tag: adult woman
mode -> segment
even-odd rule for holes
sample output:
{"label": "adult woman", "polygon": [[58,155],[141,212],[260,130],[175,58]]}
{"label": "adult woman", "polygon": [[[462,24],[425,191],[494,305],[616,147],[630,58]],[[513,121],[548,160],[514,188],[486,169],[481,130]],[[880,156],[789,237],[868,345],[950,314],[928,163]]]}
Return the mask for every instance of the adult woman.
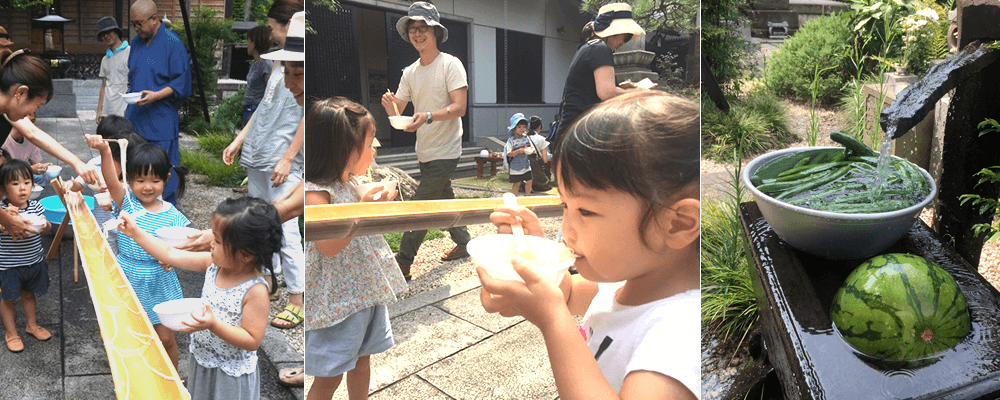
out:
{"label": "adult woman", "polygon": [[[48,65],[45,61],[24,49],[13,52],[5,48],[0,48],[0,113],[5,117],[0,120],[0,142],[4,141],[12,131],[14,135],[26,138],[34,145],[69,165],[88,183],[97,183],[97,171],[90,167],[44,132],[35,126],[27,117],[45,102],[51,99],[53,93],[51,77]],[[38,233],[26,225],[21,218],[16,218],[6,213],[0,213],[0,227],[16,240]]]}
{"label": "adult woman", "polygon": [[575,118],[595,104],[624,93],[629,89],[636,88],[631,82],[623,82],[616,87],[615,82],[613,51],[623,44],[639,36],[645,35],[645,31],[632,19],[631,7],[624,3],[614,3],[600,7],[598,15],[593,22],[593,34],[600,38],[586,42],[578,49],[571,63],[564,88],[563,101],[559,128],[552,140],[556,142],[564,129],[570,126]]}
{"label": "adult woman", "polygon": [[[296,97],[303,98],[304,94],[300,83],[290,86],[297,91],[289,90],[284,80],[296,78],[301,82],[302,72],[301,66],[288,68],[278,61],[267,83],[264,95],[256,111],[236,138],[223,152],[223,161],[230,165],[238,152],[241,156],[240,164],[246,168],[248,179],[248,194],[271,202],[302,180],[303,162],[302,148],[304,133],[299,129],[305,110]],[[284,239],[280,268],[276,265],[275,271],[283,274],[289,296],[289,305],[271,321],[271,325],[283,329],[295,327],[303,321],[304,264],[302,243],[296,219],[283,223]],[[268,13],[268,25],[271,29],[271,40],[284,50],[295,49],[302,55],[304,44],[304,8],[302,0],[275,0]],[[286,68],[288,73],[294,77],[286,77]]]}

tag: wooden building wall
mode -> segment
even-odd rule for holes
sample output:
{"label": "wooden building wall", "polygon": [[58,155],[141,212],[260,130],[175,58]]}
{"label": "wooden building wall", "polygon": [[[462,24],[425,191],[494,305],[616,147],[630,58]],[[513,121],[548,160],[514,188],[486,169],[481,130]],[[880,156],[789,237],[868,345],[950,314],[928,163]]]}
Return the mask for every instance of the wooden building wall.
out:
{"label": "wooden building wall", "polygon": [[[61,16],[74,20],[65,24],[65,50],[70,53],[104,53],[105,45],[96,38],[97,21],[104,16],[115,16],[115,3],[120,1],[124,20],[119,20],[119,25],[128,30],[127,37],[131,40],[135,33],[128,24],[130,0],[56,0],[57,8]],[[33,51],[40,52],[44,50],[43,33],[40,29],[31,29],[31,18],[42,15],[30,15],[28,11],[5,11],[0,14],[0,25],[6,28],[14,42],[13,49],[28,47]],[[158,7],[160,16],[179,24],[183,21],[179,0],[154,0]],[[190,7],[210,7],[220,11],[220,15],[225,12],[227,0],[190,0]],[[55,41],[57,48],[59,39],[57,35]]]}

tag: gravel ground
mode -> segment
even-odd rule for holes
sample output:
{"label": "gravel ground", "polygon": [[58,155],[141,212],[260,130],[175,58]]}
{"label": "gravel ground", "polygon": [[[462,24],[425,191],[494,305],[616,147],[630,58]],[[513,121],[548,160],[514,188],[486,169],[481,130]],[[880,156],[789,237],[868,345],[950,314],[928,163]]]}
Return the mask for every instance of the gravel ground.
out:
{"label": "gravel ground", "polygon": [[[186,193],[177,206],[192,222],[192,226],[199,229],[211,229],[211,214],[219,203],[228,198],[245,196],[245,194],[234,192],[232,188],[221,187],[205,184],[206,176],[198,174],[188,174],[186,184]],[[288,341],[300,354],[304,354],[304,331],[302,325],[295,328],[280,330],[286,337]],[[288,293],[281,285],[283,281],[280,274],[278,277],[279,285],[278,293],[282,299],[270,302],[271,308],[270,314],[272,318],[282,311],[288,303]],[[197,148],[196,137],[181,133],[180,146],[191,149]]]}

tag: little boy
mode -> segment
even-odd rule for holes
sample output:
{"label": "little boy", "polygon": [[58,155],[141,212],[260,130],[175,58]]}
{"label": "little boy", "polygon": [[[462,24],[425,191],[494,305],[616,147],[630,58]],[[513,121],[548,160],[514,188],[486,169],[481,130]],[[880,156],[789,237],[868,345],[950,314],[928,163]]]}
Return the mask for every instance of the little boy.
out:
{"label": "little boy", "polygon": [[121,96],[128,91],[128,61],[130,50],[128,41],[123,39],[122,30],[113,17],[103,17],[98,22],[98,40],[106,44],[108,48],[101,62],[101,66],[99,75],[102,79],[102,84],[98,106],[96,113],[96,121],[99,125],[103,118],[109,115],[124,115],[127,104]]}
{"label": "little boy", "polygon": [[[15,326],[15,302],[21,297],[25,313],[26,324],[25,332],[41,341],[51,339],[51,333],[37,324],[36,311],[37,307],[35,294],[46,294],[48,286],[47,262],[44,260],[40,234],[35,234],[15,242],[7,233],[0,233],[0,301],[0,313],[5,329],[5,340],[8,350],[15,353],[23,351],[24,346]],[[43,223],[38,233],[47,231],[52,225],[43,218],[44,208],[36,201],[30,199],[34,183],[30,165],[25,160],[13,159],[0,164],[0,186],[7,198],[0,204],[4,212],[18,212],[23,218]]]}
{"label": "little boy", "polygon": [[270,49],[270,29],[266,26],[258,26],[248,31],[247,36],[248,43],[247,52],[254,60],[250,67],[247,77],[247,85],[242,106],[242,115],[243,117],[241,127],[247,123],[257,108],[264,95],[267,81],[272,70],[273,64],[271,60],[261,58],[261,55],[267,53]]}
{"label": "little boy", "polygon": [[522,182],[525,182],[525,195],[529,196],[531,192],[532,179],[533,179],[528,155],[533,152],[533,145],[530,139],[526,136],[528,121],[522,113],[516,113],[511,117],[508,129],[511,136],[506,143],[503,154],[505,164],[509,172],[509,183],[513,184],[511,192],[517,195]]}
{"label": "little boy", "polygon": [[[12,128],[6,140],[1,146],[7,152],[7,159],[15,158],[28,161],[34,175],[34,181],[36,185],[44,186],[47,179],[45,172],[52,163],[42,163],[42,157],[39,148],[29,141],[25,141],[23,136],[16,128]],[[30,120],[34,123],[36,120],[35,113],[33,110],[29,115]]]}

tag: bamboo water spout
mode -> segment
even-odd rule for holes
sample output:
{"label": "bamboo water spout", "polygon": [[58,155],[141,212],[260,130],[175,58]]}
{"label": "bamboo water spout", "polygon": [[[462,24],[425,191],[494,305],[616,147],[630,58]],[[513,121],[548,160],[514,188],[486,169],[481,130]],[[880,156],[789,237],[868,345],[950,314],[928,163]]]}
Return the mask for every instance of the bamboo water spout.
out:
{"label": "bamboo water spout", "polygon": [[883,110],[880,116],[880,124],[882,129],[892,139],[898,138],[910,130],[926,117],[928,113],[934,109],[936,103],[948,92],[970,77],[977,74],[984,68],[1000,58],[1000,52],[987,47],[988,43],[983,44],[977,41],[970,44],[952,57],[938,65],[931,68],[921,80],[905,88],[897,95],[896,99],[887,109]]}

